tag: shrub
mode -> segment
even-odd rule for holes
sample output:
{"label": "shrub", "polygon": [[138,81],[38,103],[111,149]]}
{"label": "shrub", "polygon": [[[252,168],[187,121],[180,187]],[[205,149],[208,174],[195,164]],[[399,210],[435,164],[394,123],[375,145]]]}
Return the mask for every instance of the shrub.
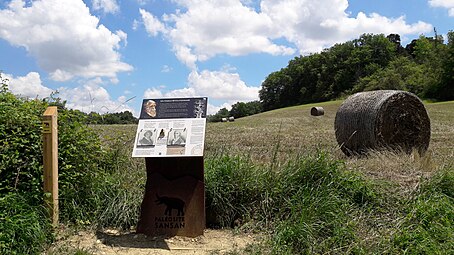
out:
{"label": "shrub", "polygon": [[29,100],[18,98],[8,92],[5,91],[0,94],[0,194],[19,191],[28,193],[34,204],[39,204],[42,196],[42,164],[41,141],[41,122],[39,116],[45,111],[45,106],[40,100]]}
{"label": "shrub", "polygon": [[[42,234],[45,228],[42,221],[47,218],[40,214],[40,207],[43,203],[43,183],[41,117],[47,106],[54,104],[58,105],[59,171],[59,206],[61,222],[90,223],[103,226],[111,225],[123,227],[129,227],[135,224],[140,203],[136,197],[139,192],[130,192],[121,180],[132,180],[137,181],[136,175],[132,175],[126,170],[125,165],[130,157],[125,153],[118,153],[118,147],[105,149],[102,145],[97,134],[87,126],[83,124],[85,116],[80,114],[76,111],[66,109],[60,99],[52,97],[44,100],[23,98],[16,96],[9,92],[6,85],[2,85],[0,92],[0,196],[2,206],[8,206],[13,203],[10,207],[1,210],[1,248],[10,253],[27,253],[23,248],[32,253],[42,248],[45,243],[50,241],[47,234]],[[22,199],[25,193],[27,198]],[[131,209],[123,211],[126,207]]]}

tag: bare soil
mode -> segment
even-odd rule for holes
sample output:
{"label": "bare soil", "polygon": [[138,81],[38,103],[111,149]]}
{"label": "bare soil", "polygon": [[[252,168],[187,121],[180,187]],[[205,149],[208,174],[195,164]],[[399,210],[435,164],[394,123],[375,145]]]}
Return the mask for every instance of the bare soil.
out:
{"label": "bare soil", "polygon": [[165,254],[193,254],[197,255],[206,254],[223,254],[228,252],[237,251],[239,252],[249,244],[258,243],[259,236],[255,235],[240,233],[236,233],[232,230],[220,230],[206,229],[204,235],[194,238],[174,236],[175,237],[151,237],[133,232],[122,232],[112,229],[108,229],[103,231],[83,231],[62,237],[48,250],[47,254],[73,254],[77,251],[83,251],[89,254],[93,254],[108,255],[112,254],[137,255],[154,254],[158,255]]}

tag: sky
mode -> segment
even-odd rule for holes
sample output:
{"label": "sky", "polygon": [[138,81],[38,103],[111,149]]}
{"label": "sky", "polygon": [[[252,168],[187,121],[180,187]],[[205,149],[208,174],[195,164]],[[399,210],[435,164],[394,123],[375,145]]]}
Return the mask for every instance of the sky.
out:
{"label": "sky", "polygon": [[261,84],[269,74],[287,66],[288,62],[298,56],[319,52],[336,44],[357,38],[363,33],[384,34],[398,33],[404,46],[421,35],[434,37],[434,26],[439,35],[446,35],[448,31],[454,30],[454,0],[385,0],[377,1],[355,0],[33,0],[0,0],[0,70],[2,77],[8,79],[9,88],[13,93],[30,98],[46,98],[54,91],[62,99],[67,101],[66,107],[87,112],[109,113],[129,110],[137,117],[140,113],[141,101],[146,98],[191,97],[208,97],[208,114],[213,114],[223,107],[229,109],[233,103],[257,100]]}

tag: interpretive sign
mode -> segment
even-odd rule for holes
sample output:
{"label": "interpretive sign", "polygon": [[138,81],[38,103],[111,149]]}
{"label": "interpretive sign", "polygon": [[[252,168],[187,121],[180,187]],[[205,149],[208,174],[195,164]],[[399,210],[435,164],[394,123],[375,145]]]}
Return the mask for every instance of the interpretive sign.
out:
{"label": "interpretive sign", "polygon": [[207,97],[200,98],[182,98],[160,99],[144,99],[138,125],[132,157],[171,157],[194,156],[203,156],[204,142],[206,123]]}
{"label": "interpretive sign", "polygon": [[147,180],[136,232],[154,236],[159,235],[171,236],[175,235],[191,237],[202,235],[205,227],[205,199],[203,154],[206,123],[207,97],[195,98],[144,99],[142,105],[132,156],[145,158],[147,173]]}

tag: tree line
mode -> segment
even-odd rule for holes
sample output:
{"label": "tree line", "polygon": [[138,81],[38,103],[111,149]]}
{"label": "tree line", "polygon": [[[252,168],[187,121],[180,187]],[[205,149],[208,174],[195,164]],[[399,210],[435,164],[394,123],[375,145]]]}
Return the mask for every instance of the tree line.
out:
{"label": "tree line", "polygon": [[[269,74],[262,84],[259,93],[260,100],[253,103],[257,105],[253,114],[274,109],[296,105],[326,101],[342,98],[357,92],[384,89],[402,90],[414,93],[421,98],[437,101],[454,100],[454,31],[448,32],[446,43],[443,37],[434,30],[434,37],[421,36],[403,47],[401,43],[400,35],[396,34],[385,35],[381,34],[363,34],[357,39],[335,45],[318,53],[305,56],[299,56],[289,61],[288,65],[278,71]],[[229,115],[235,113],[239,116],[249,116],[250,111],[245,115],[241,112],[242,108],[234,110],[233,105]],[[225,115],[228,111],[224,108],[214,115],[213,120],[217,120],[220,115]],[[248,104],[239,102],[235,105],[242,104]]]}

